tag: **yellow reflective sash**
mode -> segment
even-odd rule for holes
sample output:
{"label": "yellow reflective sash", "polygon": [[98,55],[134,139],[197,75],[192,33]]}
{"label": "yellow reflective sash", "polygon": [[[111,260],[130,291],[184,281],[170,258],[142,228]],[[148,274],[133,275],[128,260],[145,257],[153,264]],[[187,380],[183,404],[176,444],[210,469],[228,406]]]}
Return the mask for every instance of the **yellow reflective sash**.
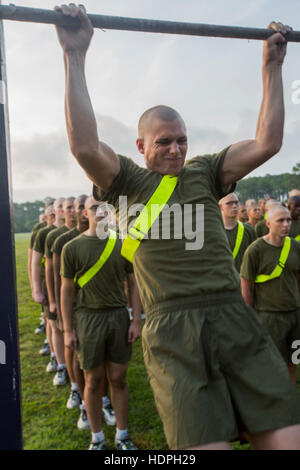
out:
{"label": "yellow reflective sash", "polygon": [[[97,262],[82,275],[77,281],[78,285],[82,287],[94,277],[99,271],[103,266],[110,256],[114,248],[117,239],[117,235],[115,231],[111,230],[109,230],[110,234],[108,240],[102,253],[100,257]],[[74,279],[74,282],[76,282],[76,279]]]}
{"label": "yellow reflective sash", "polygon": [[238,223],[238,229],[235,244],[233,252],[233,258],[235,259],[238,253],[243,239],[244,233],[244,225],[239,220]]}
{"label": "yellow reflective sash", "polygon": [[152,225],[159,215],[171,196],[176,186],[178,179],[176,176],[170,175],[165,175],[144,208],[136,219],[132,226],[129,230],[125,239],[122,245],[121,255],[131,262],[133,262],[134,255],[144,237],[146,236]]}
{"label": "yellow reflective sash", "polygon": [[273,271],[270,275],[266,275],[262,274],[257,276],[255,280],[256,283],[261,283],[280,277],[281,274],[283,270],[290,251],[291,241],[290,237],[286,237],[280,255],[279,261],[277,265]]}
{"label": "yellow reflective sash", "polygon": [[296,241],[300,241],[300,235],[297,235],[295,238]]}

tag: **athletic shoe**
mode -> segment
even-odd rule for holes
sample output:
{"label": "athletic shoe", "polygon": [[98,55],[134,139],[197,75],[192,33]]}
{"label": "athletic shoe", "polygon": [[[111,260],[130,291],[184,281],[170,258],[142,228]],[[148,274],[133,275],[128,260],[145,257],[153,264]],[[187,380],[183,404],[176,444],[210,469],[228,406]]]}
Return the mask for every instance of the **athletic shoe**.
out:
{"label": "athletic shoe", "polygon": [[56,372],[57,370],[57,362],[55,357],[51,357],[51,358],[47,366],[46,367],[46,372]]}
{"label": "athletic shoe", "polygon": [[141,320],[145,320],[146,318],[146,314],[145,313],[141,313]]}
{"label": "athletic shoe", "polygon": [[81,398],[79,392],[76,390],[71,390],[69,398],[67,402],[66,407],[69,409],[74,409],[79,407],[81,402]]}
{"label": "athletic shoe", "polygon": [[80,411],[80,416],[77,423],[77,428],[80,430],[89,430],[90,428],[90,426],[88,420],[86,409],[81,406],[83,405],[80,405],[81,413]]}
{"label": "athletic shoe", "polygon": [[137,448],[129,438],[129,436],[128,436],[124,439],[117,439],[115,440],[116,450],[138,450]]}
{"label": "athletic shoe", "polygon": [[36,334],[40,334],[45,332],[45,325],[42,321],[39,326],[36,328],[34,333]]}
{"label": "athletic shoe", "polygon": [[116,424],[116,420],[114,411],[110,403],[107,405],[102,407],[102,413],[105,421],[107,425],[113,426]]}
{"label": "athletic shoe", "polygon": [[40,349],[39,352],[40,355],[49,355],[50,353],[50,348],[47,340],[45,340],[43,348]]}
{"label": "athletic shoe", "polygon": [[68,379],[67,369],[64,367],[62,368],[57,370],[57,372],[54,377],[53,381],[53,385],[56,386],[62,386],[66,384]]}
{"label": "athletic shoe", "polygon": [[91,442],[88,450],[107,450],[105,441],[101,441],[99,442]]}

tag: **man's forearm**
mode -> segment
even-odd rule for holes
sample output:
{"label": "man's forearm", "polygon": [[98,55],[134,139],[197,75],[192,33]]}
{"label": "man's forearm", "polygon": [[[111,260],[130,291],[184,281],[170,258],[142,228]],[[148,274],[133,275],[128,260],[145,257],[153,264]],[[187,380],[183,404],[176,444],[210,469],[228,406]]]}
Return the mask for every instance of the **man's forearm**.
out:
{"label": "man's forearm", "polygon": [[54,280],[53,273],[52,259],[48,258],[46,258],[46,266],[45,271],[46,283],[48,295],[49,303],[55,302]]}
{"label": "man's forearm", "polygon": [[241,278],[241,289],[243,298],[245,303],[250,306],[253,307],[253,283],[243,278]]}
{"label": "man's forearm", "polygon": [[32,279],[32,288],[35,293],[40,293],[42,289],[41,282],[41,266],[42,254],[39,253],[33,250],[32,255],[32,267],[31,271]]}
{"label": "man's forearm", "polygon": [[61,309],[63,321],[64,331],[67,332],[73,332],[73,323],[72,319],[74,306],[73,301],[74,303],[74,287],[69,280],[65,281],[63,278],[61,289]]}
{"label": "man's forearm", "polygon": [[271,156],[277,153],[282,145],[284,121],[284,102],[283,95],[282,72],[282,65],[277,63],[271,63],[263,65],[263,97],[257,125],[256,136],[256,140],[260,147],[266,151],[266,157]]}
{"label": "man's forearm", "polygon": [[27,267],[29,280],[31,288],[32,290],[32,249],[29,248],[28,251],[28,260]]}
{"label": "man's forearm", "polygon": [[130,275],[129,277],[128,275],[128,284],[129,296],[132,309],[133,321],[138,322],[138,324],[141,320],[141,301],[139,293],[138,288],[134,275]]}
{"label": "man's forearm", "polygon": [[83,162],[80,160],[87,155],[97,154],[98,146],[98,140],[97,125],[86,83],[85,74],[85,56],[81,53],[75,53],[69,54],[65,54],[64,58],[66,78],[66,86],[65,105],[66,121],[70,147],[72,152],[80,164],[84,163],[84,170],[89,171],[85,166],[89,163],[85,161]]}

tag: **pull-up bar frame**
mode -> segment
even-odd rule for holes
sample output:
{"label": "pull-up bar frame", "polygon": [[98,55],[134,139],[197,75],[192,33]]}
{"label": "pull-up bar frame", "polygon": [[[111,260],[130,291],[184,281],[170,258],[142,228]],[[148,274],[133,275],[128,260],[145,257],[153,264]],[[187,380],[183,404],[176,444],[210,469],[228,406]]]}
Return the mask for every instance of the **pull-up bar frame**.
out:
{"label": "pull-up bar frame", "polygon": [[[195,23],[142,19],[111,16],[103,15],[87,14],[95,28],[143,32],[199,36],[205,36],[212,37],[263,40],[271,36],[276,31],[269,29],[216,25]],[[2,5],[0,8],[0,19],[28,22],[52,24],[68,27],[79,27],[79,22],[77,19],[65,16],[57,11],[15,6],[16,5]],[[286,37],[289,42],[300,42],[300,31],[291,31],[286,34]]]}

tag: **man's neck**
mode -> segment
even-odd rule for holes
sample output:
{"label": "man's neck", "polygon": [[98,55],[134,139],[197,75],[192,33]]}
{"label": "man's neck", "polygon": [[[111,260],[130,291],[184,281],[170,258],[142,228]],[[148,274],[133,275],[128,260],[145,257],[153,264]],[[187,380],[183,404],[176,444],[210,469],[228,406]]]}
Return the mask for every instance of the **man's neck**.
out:
{"label": "man's neck", "polygon": [[65,225],[69,230],[73,229],[76,225],[76,220],[72,220],[74,219],[70,220],[71,221],[67,220],[65,221]]}
{"label": "man's neck", "polygon": [[236,226],[238,222],[238,217],[236,216],[234,217],[230,217],[223,215],[223,220],[224,226],[226,230],[230,230],[236,227]]}
{"label": "man's neck", "polygon": [[81,233],[82,233],[88,230],[89,227],[88,224],[80,222],[77,222],[77,223],[76,227],[80,234]]}
{"label": "man's neck", "polygon": [[64,226],[64,219],[55,219],[55,221],[53,225],[54,225],[58,228],[62,226],[63,224]]}
{"label": "man's neck", "polygon": [[283,237],[269,232],[267,235],[263,236],[263,239],[269,244],[278,247],[282,247],[284,243],[286,237],[284,235]]}
{"label": "man's neck", "polygon": [[248,219],[248,224],[253,225],[251,226],[255,227],[258,221],[255,219]]}

